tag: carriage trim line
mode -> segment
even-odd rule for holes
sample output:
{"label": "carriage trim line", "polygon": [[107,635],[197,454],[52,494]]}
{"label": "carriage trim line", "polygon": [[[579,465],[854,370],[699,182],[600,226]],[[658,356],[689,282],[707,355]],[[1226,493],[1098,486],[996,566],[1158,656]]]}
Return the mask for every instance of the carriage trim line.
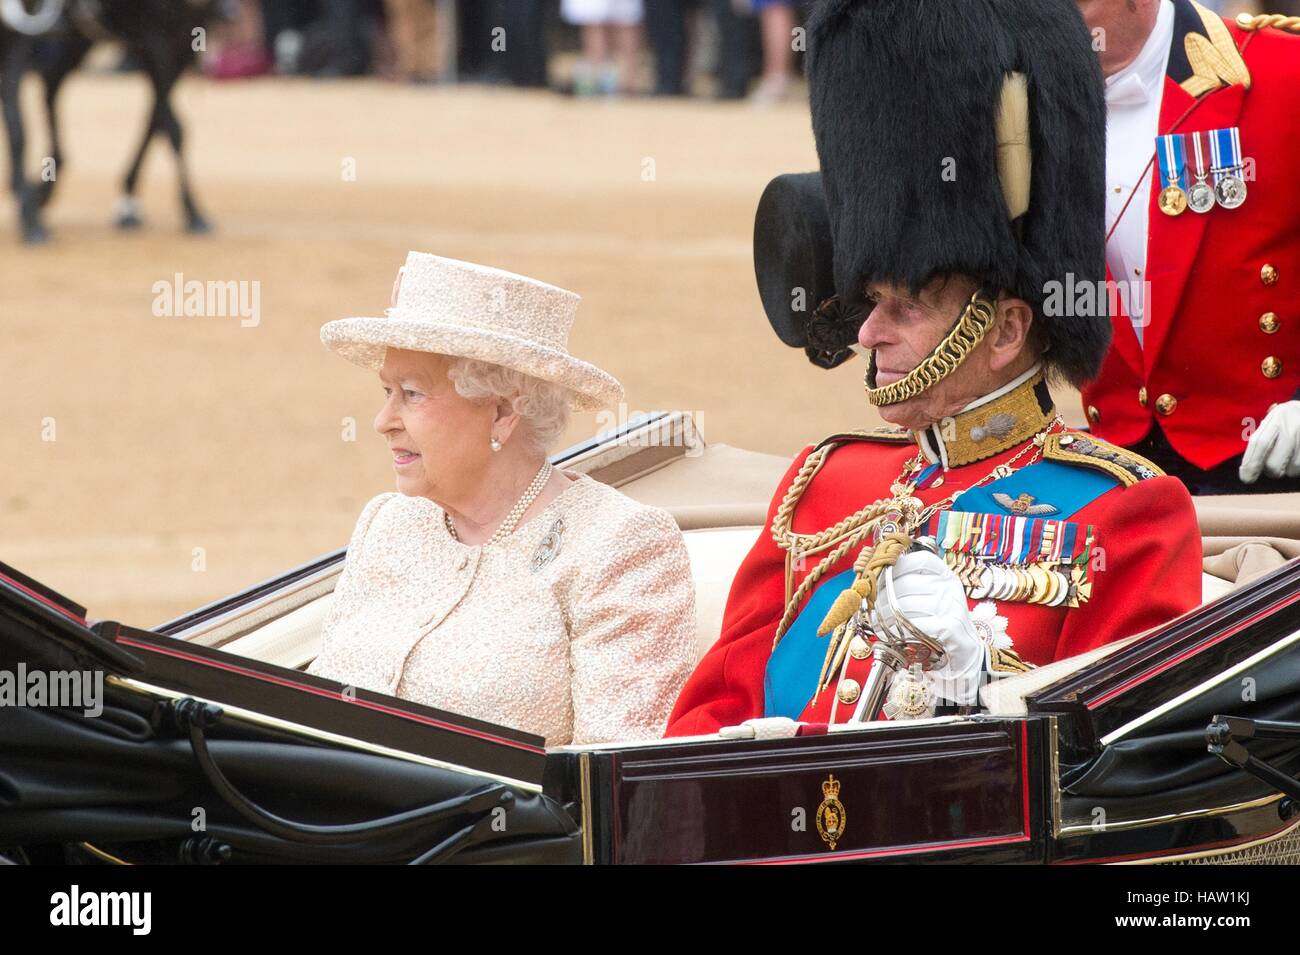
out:
{"label": "carriage trim line", "polygon": [[[1177,665],[1184,660],[1197,655],[1225,640],[1255,623],[1300,600],[1300,590],[1256,612],[1244,620],[1232,625],[1212,638],[1189,647],[1180,653],[1141,673],[1111,690],[1094,699],[1088,701],[1086,705],[1089,710],[1094,710],[1126,692]],[[1202,608],[1195,608],[1191,613],[1196,612]]]}
{"label": "carriage trim line", "polygon": [[[251,678],[259,681],[297,690],[325,698],[337,698],[337,694],[320,688],[259,672],[255,669],[242,667],[142,641],[138,641],[126,636],[119,636],[116,642],[125,645]],[[545,753],[543,748],[497,736],[483,731],[471,729],[448,722],[411,713],[375,702],[358,698],[349,701],[351,705],[373,710],[410,721],[424,724],[461,735],[475,737],[489,742],[540,755]]]}
{"label": "carriage trim line", "polygon": [[1199,695],[1229,680],[1250,667],[1280,652],[1300,640],[1300,630],[1297,630],[1225,670],[1194,686],[1100,738],[1100,743],[1105,747]]}
{"label": "carriage trim line", "polygon": [[[1296,592],[1283,599],[1264,608],[1244,620],[1237,623],[1207,641],[1193,645],[1180,653],[1141,673],[1111,690],[1086,703],[1088,710],[1096,709],[1133,688],[1168,670],[1188,658],[1194,656],[1232,636],[1256,622],[1300,600],[1300,592]],[[1195,608],[1183,617],[1197,612],[1200,608]],[[1175,621],[1161,628],[1166,628]]]}
{"label": "carriage trim line", "polygon": [[[247,590],[269,589],[247,602],[238,602],[244,591],[197,609],[183,617],[170,620],[151,629],[156,632],[198,645],[219,648],[226,640],[226,633],[212,634],[231,623],[256,621],[258,612],[276,606],[284,601],[338,577],[342,570],[347,548],[341,548],[320,556],[281,575],[290,578],[290,583],[281,587],[269,587],[267,580],[256,584]],[[214,616],[203,616],[220,605],[234,602],[232,607]],[[199,617],[185,627],[175,628],[177,621]]]}
{"label": "carriage trim line", "polygon": [[177,700],[187,698],[220,707],[226,717],[274,729],[379,755],[458,773],[470,775],[515,787],[533,794],[542,794],[542,787],[536,784],[499,775],[341,735],[254,711],[197,696],[191,693],[182,693],[134,679],[108,675],[106,681],[112,685],[149,696]]}
{"label": "carriage trim line", "polygon": [[[1113,822],[1107,821],[1103,831],[1111,832],[1179,822],[1190,819],[1210,817],[1258,809],[1281,801],[1285,796],[1281,793],[1274,794],[1224,806],[1205,808],[1136,819]],[[1084,834],[1095,834],[1099,829],[1090,823],[1059,827],[1058,838]],[[1102,860],[1091,858],[1088,861],[1097,862]]]}
{"label": "carriage trim line", "polygon": [[87,620],[83,617],[76,614],[44,595],[28,587],[5,574],[0,574],[0,582],[19,591],[80,625],[87,626]]}
{"label": "carriage trim line", "polygon": [[1086,865],[1101,864],[1121,866],[1171,864],[1187,860],[1193,860],[1234,854],[1284,839],[1295,832],[1300,825],[1300,819],[1283,823],[1280,828],[1264,835],[1241,842],[1222,840],[1197,847],[1196,851],[1177,850],[1165,855],[1130,855],[1095,858],[1063,860],[1056,865]]}
{"label": "carriage trim line", "polygon": [[890,847],[829,854],[791,856],[771,859],[743,860],[729,864],[770,866],[833,862],[882,857],[892,857],[918,854],[933,851],[1017,844],[1031,841],[1031,836],[1024,834],[1002,837],[994,837],[932,843],[905,847]]}

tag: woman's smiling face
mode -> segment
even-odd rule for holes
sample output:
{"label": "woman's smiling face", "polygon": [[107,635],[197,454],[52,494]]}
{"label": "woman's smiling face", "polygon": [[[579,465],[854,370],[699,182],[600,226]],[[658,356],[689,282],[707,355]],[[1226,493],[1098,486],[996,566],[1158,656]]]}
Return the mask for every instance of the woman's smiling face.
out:
{"label": "woman's smiling face", "polygon": [[487,466],[496,407],[491,401],[466,399],[457,393],[447,373],[452,360],[443,355],[388,348],[379,375],[385,400],[374,420],[374,429],[386,438],[392,457],[397,490],[406,495],[425,497],[441,505],[466,499],[481,482]]}

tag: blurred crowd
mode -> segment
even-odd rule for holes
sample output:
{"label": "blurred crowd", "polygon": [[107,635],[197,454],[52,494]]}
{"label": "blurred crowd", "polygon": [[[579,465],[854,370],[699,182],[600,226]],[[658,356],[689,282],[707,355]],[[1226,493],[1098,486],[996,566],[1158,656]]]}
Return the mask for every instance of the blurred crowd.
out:
{"label": "blurred crowd", "polygon": [[376,75],[402,83],[480,82],[555,88],[583,97],[709,95],[724,99],[746,98],[763,105],[789,98],[800,67],[802,14],[798,0],[236,0],[236,17],[216,28],[203,66],[220,80],[274,74],[325,77]]}

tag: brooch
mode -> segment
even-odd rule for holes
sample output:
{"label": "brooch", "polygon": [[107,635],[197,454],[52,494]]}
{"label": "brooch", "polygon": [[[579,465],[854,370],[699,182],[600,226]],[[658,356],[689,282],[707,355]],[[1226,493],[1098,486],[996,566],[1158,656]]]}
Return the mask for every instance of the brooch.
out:
{"label": "brooch", "polygon": [[559,551],[562,544],[562,537],[565,527],[563,517],[557,517],[535,549],[531,559],[531,568],[534,573],[550,562]]}

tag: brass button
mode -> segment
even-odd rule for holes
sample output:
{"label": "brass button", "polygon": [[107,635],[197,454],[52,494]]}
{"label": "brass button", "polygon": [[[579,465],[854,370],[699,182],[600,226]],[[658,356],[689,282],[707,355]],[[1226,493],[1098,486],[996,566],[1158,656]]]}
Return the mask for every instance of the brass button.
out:
{"label": "brass button", "polygon": [[839,684],[837,691],[837,697],[840,702],[846,704],[852,704],[857,700],[860,694],[860,686],[858,682],[851,678],[845,678]]}
{"label": "brass button", "polygon": [[1088,405],[1086,411],[1088,420],[1094,424],[1100,421],[1101,416],[1099,411],[1094,405]]}
{"label": "brass button", "polygon": [[1272,264],[1266,264],[1261,268],[1260,275],[1262,283],[1266,286],[1270,286],[1276,283],[1279,278],[1279,272]]}
{"label": "brass button", "polygon": [[1259,326],[1262,331],[1267,334],[1272,334],[1277,332],[1279,328],[1279,323],[1276,314],[1272,312],[1266,312],[1259,318]]}
{"label": "brass button", "polygon": [[1280,360],[1273,356],[1267,356],[1261,364],[1261,370],[1265,378],[1274,379],[1280,376],[1282,369],[1282,364]]}
{"label": "brass button", "polygon": [[1177,399],[1173,396],[1167,393],[1159,396],[1156,400],[1156,409],[1159,414],[1167,416],[1173,413],[1177,406]]}
{"label": "brass button", "polygon": [[1140,405],[1145,408],[1148,404],[1148,391],[1144,386],[1139,388],[1138,395],[1138,400]]}
{"label": "brass button", "polygon": [[868,658],[871,654],[870,644],[860,636],[855,635],[851,640],[849,646],[849,653],[851,657],[857,660],[862,660]]}

